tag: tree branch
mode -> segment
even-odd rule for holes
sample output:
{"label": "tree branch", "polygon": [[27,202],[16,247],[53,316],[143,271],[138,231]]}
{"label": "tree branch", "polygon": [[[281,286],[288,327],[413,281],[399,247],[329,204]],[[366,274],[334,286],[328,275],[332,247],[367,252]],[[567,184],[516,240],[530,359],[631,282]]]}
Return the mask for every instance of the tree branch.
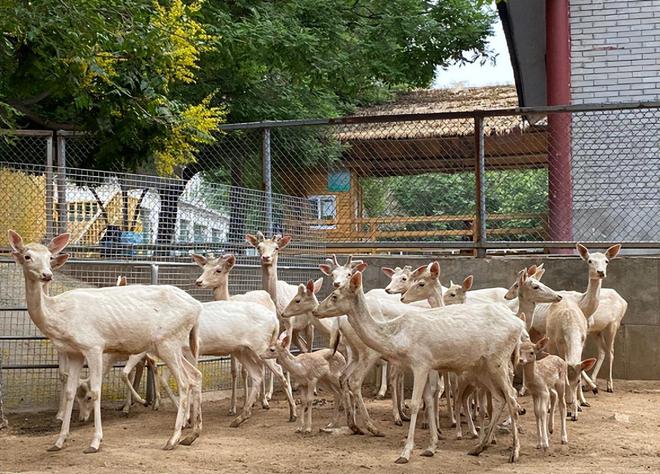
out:
{"label": "tree branch", "polygon": [[16,100],[8,99],[6,102],[13,107],[19,112],[38,125],[50,130],[81,130],[82,128],[73,124],[53,121],[42,117],[22,102]]}

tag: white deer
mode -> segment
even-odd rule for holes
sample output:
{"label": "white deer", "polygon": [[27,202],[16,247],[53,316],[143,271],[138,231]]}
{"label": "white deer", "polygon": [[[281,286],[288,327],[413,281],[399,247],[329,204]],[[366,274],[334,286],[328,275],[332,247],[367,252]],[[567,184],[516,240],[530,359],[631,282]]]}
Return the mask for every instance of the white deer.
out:
{"label": "white deer", "polygon": [[431,370],[457,371],[472,370],[481,372],[483,382],[495,397],[505,401],[493,417],[478,446],[471,450],[470,454],[479,455],[491,441],[495,424],[505,406],[508,406],[512,422],[513,448],[510,461],[515,462],[519,456],[519,442],[517,428],[517,405],[509,374],[509,363],[525,329],[523,322],[514,317],[506,306],[497,304],[485,305],[456,305],[419,312],[407,313],[388,321],[377,321],[372,315],[362,289],[362,273],[358,271],[351,278],[348,284],[333,291],[314,312],[319,317],[330,317],[346,314],[360,337],[367,345],[385,356],[391,361],[412,369],[414,377],[413,395],[411,402],[411,421],[405,446],[396,463],[408,463],[413,448],[416,422],[422,396],[427,404],[427,412],[430,425],[431,443],[421,455],[432,456],[437,448],[438,436],[433,409],[434,404],[431,390],[426,388]]}
{"label": "white deer", "polygon": [[[278,267],[279,251],[285,248],[291,241],[291,235],[275,235],[268,240],[260,231],[255,235],[247,234],[246,239],[259,253],[262,270],[262,285],[275,303],[278,317],[280,317],[289,302],[297,292],[297,286],[278,279]],[[314,335],[314,326],[292,318],[282,322],[290,336],[289,342],[294,342],[302,351],[311,351]],[[305,333],[305,342],[301,340],[300,333]]]}
{"label": "white deer", "polygon": [[[608,264],[620,253],[621,245],[617,244],[609,247],[605,253],[591,252],[581,244],[577,244],[576,248],[581,258],[588,264],[588,284],[586,292],[566,291],[558,292],[563,296],[568,297],[576,301],[581,310],[589,320],[588,333],[594,336],[598,347],[598,357],[592,376],[594,383],[607,353],[609,360],[609,370],[607,382],[607,392],[613,392],[612,372],[614,357],[614,344],[616,334],[627,309],[628,304],[614,289],[602,288],[602,281],[606,278]],[[546,321],[550,307],[546,304],[539,304],[534,313],[530,333],[533,340],[537,340],[546,334]],[[585,379],[597,394],[597,388],[587,376]]]}
{"label": "white deer", "polygon": [[[275,304],[265,290],[249,291],[243,294],[230,296],[229,289],[229,275],[237,260],[234,255],[228,254],[215,258],[192,254],[193,261],[202,268],[203,273],[196,281],[196,285],[200,287],[204,284],[213,291],[214,301],[224,301],[229,300],[254,302],[261,304],[271,311],[276,312]],[[235,356],[230,356],[231,392],[229,415],[237,415],[237,377],[238,373],[236,360]],[[241,372],[245,393],[244,402],[248,397],[248,373],[243,368]],[[270,386],[268,390],[264,389],[263,396],[270,400],[272,393],[272,377],[270,377]]]}
{"label": "white deer", "polygon": [[[278,336],[280,327],[273,305],[269,305],[262,292],[256,292],[256,297],[237,295],[228,300],[220,300],[203,304],[203,310],[200,316],[200,354],[219,356],[230,355],[236,358],[248,373],[252,384],[240,415],[232,421],[231,426],[237,427],[251,416],[251,409],[257,397],[257,391],[261,387],[264,373],[264,365],[278,378],[284,387],[289,405],[289,421],[295,421],[297,416],[295,402],[292,395],[291,388],[280,366],[273,360],[262,360],[261,355],[265,353]],[[192,258],[205,270],[196,281],[196,285],[203,288],[218,288],[218,278],[225,279],[235,264],[235,257],[231,255],[210,261],[197,255]],[[263,396],[261,401],[264,408],[269,406],[267,398]],[[251,299],[261,301],[254,303]]]}
{"label": "white deer", "polygon": [[52,257],[62,251],[69,241],[69,234],[63,234],[54,238],[47,247],[36,243],[24,244],[19,234],[9,230],[9,240],[15,260],[21,265],[25,278],[28,313],[35,324],[52,342],[58,352],[66,353],[68,358],[68,370],[65,411],[60,434],[50,450],[61,450],[69,434],[71,414],[81,369],[86,358],[89,369],[90,386],[94,399],[94,438],[85,453],[98,452],[102,440],[101,407],[100,402],[104,352],[114,352],[126,354],[153,353],[166,363],[177,381],[180,399],[174,432],[163,449],[173,449],[179,442],[189,403],[192,398],[192,433],[180,443],[191,444],[201,433],[201,374],[196,368],[198,320],[202,305],[182,290],[171,286],[149,286],[141,285],[88,289],[74,289],[49,298],[45,293],[42,286],[53,279],[52,265],[61,265],[68,258],[67,254]]}
{"label": "white deer", "polygon": [[335,339],[333,349],[323,349],[313,352],[303,353],[293,356],[289,350],[288,336],[282,332],[282,337],[269,347],[269,351],[261,356],[266,360],[276,358],[286,369],[300,385],[303,405],[303,414],[296,432],[303,433],[311,433],[312,417],[312,409],[315,387],[319,385],[334,395],[334,414],[332,422],[319,431],[330,432],[339,424],[340,408],[344,406],[350,427],[352,421],[349,412],[349,406],[346,391],[342,388],[339,380],[346,363],[345,359],[341,353],[337,352],[337,347],[340,338]]}
{"label": "white deer", "polygon": [[[385,436],[382,432],[374,423],[368,412],[362,396],[362,385],[366,376],[380,358],[380,354],[364,344],[349,322],[347,316],[341,315],[335,318],[329,318],[329,323],[324,320],[316,323],[321,330],[330,336],[332,341],[340,332],[342,340],[347,346],[348,360],[341,377],[342,384],[348,387],[349,392],[353,399],[358,412],[369,432],[376,436]],[[283,313],[284,319],[293,318],[308,319],[318,305],[316,294],[321,289],[322,281],[318,280],[314,282],[310,281],[305,285],[300,285],[296,294]],[[352,422],[348,425],[357,427],[356,410],[351,409]],[[356,266],[357,270],[366,268],[366,262]]]}

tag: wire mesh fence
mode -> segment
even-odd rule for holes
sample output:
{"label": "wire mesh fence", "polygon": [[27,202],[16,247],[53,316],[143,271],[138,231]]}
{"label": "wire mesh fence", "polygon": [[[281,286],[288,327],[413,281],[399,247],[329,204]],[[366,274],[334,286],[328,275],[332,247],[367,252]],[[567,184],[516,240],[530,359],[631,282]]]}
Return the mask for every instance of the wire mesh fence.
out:
{"label": "wire mesh fence", "polygon": [[441,113],[361,116],[322,121],[277,122],[226,126],[221,141],[206,152],[207,165],[223,170],[227,183],[260,186],[263,164],[258,149],[265,130],[269,130],[273,186],[279,191],[308,198],[316,215],[311,225],[322,232],[329,249],[339,251],[454,247],[471,249],[572,247],[576,241],[600,242],[621,241],[628,247],[659,247],[657,200],[660,187],[658,136],[660,104],[605,104],[591,106],[527,109],[478,110]]}
{"label": "wire mesh fence", "polygon": [[[147,169],[141,175],[76,168],[93,163],[98,144],[88,135],[36,131],[6,134],[0,144],[0,233],[14,227],[28,240],[39,241],[64,231],[71,232],[73,260],[64,267],[54,293],[78,286],[111,286],[120,272],[136,283],[158,282],[178,285],[202,301],[211,294],[192,285],[197,273],[188,253],[236,253],[238,260],[230,290],[237,293],[262,287],[257,256],[244,244],[244,234],[258,231],[292,234],[293,242],[279,261],[283,279],[292,283],[318,277],[317,265],[326,253],[364,251],[426,252],[455,247],[484,255],[486,249],[548,249],[584,241],[594,244],[619,241],[629,248],[660,249],[660,155],[659,144],[660,104],[611,104],[560,108],[472,110],[395,115],[369,115],[334,119],[223,125],[216,143],[202,148],[182,179],[158,177]],[[10,407],[39,403],[54,397],[57,377],[53,352],[28,320],[20,275],[8,258],[0,264],[0,346],[6,362],[6,396]],[[207,362],[207,387],[227,384],[226,361]],[[43,388],[28,396],[24,386]],[[20,364],[42,367],[19,371]],[[106,384],[111,394],[117,385]],[[123,167],[119,158],[113,166]]]}
{"label": "wire mesh fence", "polygon": [[[292,235],[292,243],[280,257],[279,270],[282,279],[292,282],[303,282],[316,275],[324,253],[324,246],[316,231],[303,224],[311,219],[311,207],[306,199],[246,189],[233,189],[201,175],[185,180],[34,164],[35,160],[11,160],[0,162],[1,207],[0,232],[5,236],[8,229],[15,229],[28,241],[44,241],[61,231],[71,233],[71,243],[67,250],[73,257],[57,274],[49,290],[53,295],[70,289],[113,286],[119,274],[126,276],[129,283],[170,284],[180,287],[202,301],[209,301],[212,295],[210,290],[198,288],[193,284],[202,271],[191,261],[190,253],[213,254],[234,253],[238,259],[230,280],[230,294],[262,288],[261,269],[256,252],[244,242],[245,233],[268,229]],[[56,354],[51,344],[39,332],[26,311],[24,280],[20,270],[9,256],[7,244],[2,244],[4,255],[0,260],[0,352],[4,357],[5,402],[8,409],[54,406],[60,385]],[[228,389],[230,381],[229,360],[223,357],[207,357],[200,362],[205,390]],[[103,393],[105,399],[120,399],[125,392],[119,369],[115,368],[105,379]],[[230,226],[231,215],[241,215],[241,225]],[[18,137],[10,150],[25,152]],[[266,219],[266,200],[272,205],[272,219]],[[44,147],[33,147],[30,140],[30,149],[37,155]]]}

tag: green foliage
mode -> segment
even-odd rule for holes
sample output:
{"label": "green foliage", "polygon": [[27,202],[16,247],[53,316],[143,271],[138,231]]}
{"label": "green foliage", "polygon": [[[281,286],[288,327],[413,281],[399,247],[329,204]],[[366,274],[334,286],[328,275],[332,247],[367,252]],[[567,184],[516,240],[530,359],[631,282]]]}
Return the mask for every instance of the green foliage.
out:
{"label": "green foliage", "polygon": [[[495,15],[481,0],[446,0],[433,2],[422,0],[169,0],[8,0],[0,2],[0,123],[21,127],[79,129],[95,132],[99,149],[79,166],[131,170],[147,167],[166,174],[194,161],[199,147],[213,142],[213,132],[220,120],[240,121],[339,116],[359,106],[389,99],[394,91],[430,86],[436,67],[455,61],[471,61],[491,56],[485,44]],[[330,162],[338,156],[338,145],[312,129],[286,139],[288,150],[274,153],[273,160],[283,164],[295,156],[302,166]],[[247,161],[259,158],[254,153]]]}
{"label": "green foliage", "polygon": [[[388,178],[371,178],[361,180],[365,198],[365,212],[368,217],[385,216],[399,216],[404,217],[454,215],[465,215],[472,216],[476,213],[474,173],[438,174],[440,173]],[[487,213],[496,214],[514,214],[547,213],[547,169],[531,170],[486,171],[486,203]],[[542,219],[512,219],[504,221],[493,221],[488,223],[488,229],[517,227],[524,228],[543,226]],[[445,223],[407,223],[402,218],[402,224],[408,230],[461,229],[465,226],[461,222]],[[524,239],[531,236],[523,234],[518,237]]]}
{"label": "green foliage", "polygon": [[[135,170],[146,161],[168,174],[177,166],[189,163],[194,159],[195,143],[205,142],[223,117],[223,110],[210,104],[209,93],[195,101],[183,101],[171,91],[178,84],[191,84],[194,80],[201,54],[210,50],[213,39],[196,17],[202,4],[172,0],[162,4],[137,0],[87,0],[63,1],[47,0],[30,2],[10,0],[1,4],[0,24],[3,34],[0,44],[0,105],[12,107],[23,115],[14,120],[17,126],[58,129],[82,129],[94,132],[99,144],[95,154],[80,165],[88,167],[115,168],[118,162],[124,170]],[[0,110],[5,122],[11,122],[13,117]]]}

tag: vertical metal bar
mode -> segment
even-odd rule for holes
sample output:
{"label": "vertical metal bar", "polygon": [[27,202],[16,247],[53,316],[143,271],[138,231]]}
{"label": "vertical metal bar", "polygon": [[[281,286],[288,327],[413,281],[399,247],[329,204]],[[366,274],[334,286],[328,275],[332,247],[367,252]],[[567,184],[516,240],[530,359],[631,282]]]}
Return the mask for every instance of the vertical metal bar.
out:
{"label": "vertical metal bar", "polygon": [[[148,366],[147,371],[146,396],[146,400],[148,405],[153,405],[155,398],[155,375],[151,366]],[[154,285],[158,284],[159,280],[159,266],[156,264],[151,264],[151,276],[150,283]]]}
{"label": "vertical metal bar", "polygon": [[[572,117],[570,113],[549,113],[547,129],[548,143],[548,192],[549,230],[548,241],[573,241],[572,227],[573,218],[571,144],[571,121]],[[570,11],[569,0],[555,0],[546,2],[546,77],[547,105],[569,105],[571,101],[571,57],[570,34]],[[554,253],[572,253],[572,249],[556,249]]]}
{"label": "vertical metal bar", "polygon": [[46,225],[46,240],[52,239],[55,235],[55,224],[53,211],[54,201],[53,165],[53,148],[54,146],[52,134],[46,138],[46,168],[45,172],[46,186],[45,207]]}
{"label": "vertical metal bar", "polygon": [[262,138],[262,173],[263,189],[265,193],[265,212],[267,236],[272,236],[273,232],[273,213],[272,190],[272,180],[271,149],[271,132],[270,128],[264,128]]}
{"label": "vertical metal bar", "polygon": [[58,212],[58,229],[59,233],[65,233],[67,230],[68,219],[67,212],[68,210],[66,194],[66,138],[58,132],[56,142],[57,140],[57,190]]}
{"label": "vertical metal bar", "polygon": [[477,114],[474,119],[475,151],[475,186],[476,192],[475,196],[476,202],[476,225],[474,226],[475,234],[474,240],[477,245],[477,257],[486,257],[486,222],[487,218],[486,209],[486,198],[485,165],[484,135],[483,122],[483,116]]}

